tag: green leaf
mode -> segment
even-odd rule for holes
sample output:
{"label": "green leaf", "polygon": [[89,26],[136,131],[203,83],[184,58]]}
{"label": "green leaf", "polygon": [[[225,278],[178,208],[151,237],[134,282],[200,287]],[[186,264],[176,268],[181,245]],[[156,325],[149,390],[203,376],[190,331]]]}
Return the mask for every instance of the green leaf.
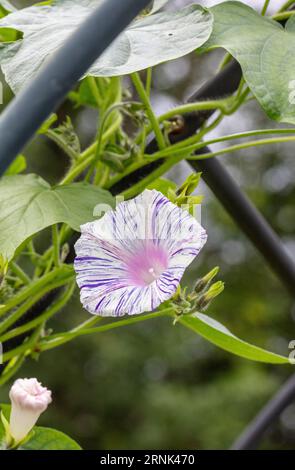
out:
{"label": "green leaf", "polygon": [[106,191],[86,183],[75,183],[53,188],[44,180],[36,175],[28,175],[6,176],[0,182],[0,253],[10,260],[18,247],[30,237],[41,230],[54,224],[64,222],[79,232],[81,224],[94,220],[93,212],[96,205],[102,204],[113,207],[113,197]]}
{"label": "green leaf", "polygon": [[59,431],[50,428],[40,427],[36,426],[33,431],[32,437],[17,450],[81,450],[81,447],[72,439],[65,434]]}
{"label": "green leaf", "polygon": [[[209,11],[197,5],[191,5],[179,11],[174,12],[159,12],[139,17],[132,23],[94,64],[87,74],[95,76],[119,76],[132,73],[158,64],[163,62],[181,57],[191,52],[205,43],[212,31],[212,16]],[[8,83],[15,92],[32,79],[44,62],[56,51],[102,0],[58,0],[51,6],[33,6],[14,12],[0,20],[0,27],[12,28],[24,32],[24,38],[19,42],[7,45],[0,55],[1,66]],[[157,2],[157,7],[164,2]]]}
{"label": "green leaf", "polygon": [[[23,444],[19,448],[18,450],[81,450],[81,448],[74,440],[63,433],[59,431],[49,428],[35,426],[33,430],[31,437]],[[0,407],[6,419],[9,420],[10,412],[10,405],[5,404],[1,404]],[[1,441],[3,447],[3,440],[5,436],[5,431],[2,423],[0,419],[0,451],[1,449]]]}
{"label": "green leaf", "polygon": [[22,155],[18,155],[11,164],[5,172],[6,177],[7,176],[12,175],[16,175],[24,171],[25,170],[27,166],[26,162],[26,158]]}
{"label": "green leaf", "polygon": [[215,320],[201,313],[195,313],[197,314],[186,316],[182,316],[179,320],[180,323],[190,329],[197,333],[218,347],[234,354],[250,360],[267,363],[278,364],[285,364],[289,363],[289,358],[270,352],[246,342],[233,335],[227,328]]}
{"label": "green leaf", "polygon": [[269,117],[280,122],[295,123],[295,30],[295,17],[290,18],[286,25],[285,29],[275,21],[261,16],[251,8],[239,2],[230,1],[215,6],[210,9],[214,16],[214,26],[212,36],[202,49],[209,49],[217,47],[222,47],[235,57],[242,67],[244,78],[255,96]]}

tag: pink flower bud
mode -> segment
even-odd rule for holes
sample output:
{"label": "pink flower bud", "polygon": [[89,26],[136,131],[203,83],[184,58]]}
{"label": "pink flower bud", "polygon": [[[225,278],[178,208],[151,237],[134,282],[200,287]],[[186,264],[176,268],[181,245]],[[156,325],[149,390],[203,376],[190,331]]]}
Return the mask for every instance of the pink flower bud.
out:
{"label": "pink flower bud", "polygon": [[20,379],[16,380],[11,389],[9,394],[12,405],[10,419],[10,432],[15,441],[19,442],[23,440],[35,425],[41,414],[45,411],[52,400],[51,395],[51,391],[41,385],[35,377],[30,379]]}

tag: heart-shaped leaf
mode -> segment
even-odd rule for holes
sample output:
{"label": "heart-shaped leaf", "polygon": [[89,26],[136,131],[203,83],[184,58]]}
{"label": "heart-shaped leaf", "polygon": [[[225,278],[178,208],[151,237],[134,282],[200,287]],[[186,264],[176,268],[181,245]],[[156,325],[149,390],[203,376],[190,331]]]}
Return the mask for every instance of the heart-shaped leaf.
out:
{"label": "heart-shaped leaf", "polygon": [[[153,14],[140,16],[127,28],[89,70],[88,74],[95,76],[118,76],[138,71],[153,66],[162,62],[178,58],[185,55],[204,44],[211,34],[212,28],[212,16],[209,11],[197,5],[192,5],[179,11],[173,12],[157,12]],[[11,13],[0,21],[0,27],[13,28],[24,33],[23,40],[3,46],[0,55],[0,62],[7,81],[11,88],[16,92],[26,83],[31,80],[42,65],[68,38],[102,0],[56,0],[52,6],[34,6]],[[162,6],[165,2],[158,0],[154,6],[153,12]]]}
{"label": "heart-shaped leaf", "polygon": [[261,362],[277,364],[285,364],[289,363],[289,358],[270,352],[246,342],[233,335],[227,328],[215,320],[201,313],[197,313],[189,316],[184,316],[180,318],[179,322],[200,335],[210,342],[223,349],[234,354],[250,360]]}
{"label": "heart-shaped leaf", "polygon": [[54,224],[64,222],[79,232],[81,225],[95,219],[93,215],[94,208],[98,205],[102,204],[102,210],[112,208],[114,201],[110,193],[87,183],[75,183],[53,188],[45,181],[36,175],[25,175],[5,176],[0,182],[0,253],[9,260],[13,257],[17,248],[31,236],[43,229]]}
{"label": "heart-shaped leaf", "polygon": [[222,47],[232,54],[241,65],[245,79],[254,94],[269,117],[280,122],[295,123],[295,17],[290,18],[285,28],[273,20],[263,17],[249,7],[239,2],[230,1],[215,6],[210,9],[214,16],[214,26],[212,36],[202,49],[208,49],[218,47]]}
{"label": "heart-shaped leaf", "polygon": [[81,447],[71,438],[65,434],[61,432],[54,429],[42,427],[35,427],[31,438],[17,450],[72,450],[81,450]]}

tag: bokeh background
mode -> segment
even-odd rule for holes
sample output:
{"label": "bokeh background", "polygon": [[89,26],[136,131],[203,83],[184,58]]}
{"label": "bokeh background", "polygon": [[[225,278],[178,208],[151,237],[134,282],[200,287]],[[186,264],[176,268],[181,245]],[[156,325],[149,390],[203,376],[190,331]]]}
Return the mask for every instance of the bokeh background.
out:
{"label": "bokeh background", "polygon": [[[58,349],[45,353],[37,360],[28,360],[20,372],[20,376],[36,376],[53,391],[54,401],[47,413],[42,417],[42,424],[57,428],[71,435],[86,449],[226,449],[291,373],[291,367],[263,365],[241,359],[220,350],[179,325],[173,327],[169,319],[151,321],[90,337],[80,338]],[[295,338],[295,305],[284,287],[274,276],[266,263],[232,221],[206,186],[202,182],[198,191],[205,196],[202,212],[202,222],[209,234],[209,240],[203,252],[186,275],[184,283],[192,285],[196,279],[216,265],[220,265],[220,278],[226,282],[226,290],[210,308],[207,313],[222,322],[239,336],[258,345],[288,355],[288,343]],[[263,148],[253,149],[222,157],[224,164],[281,237],[291,257],[295,258],[295,168],[294,145],[275,145]],[[182,59],[156,67],[154,74],[153,103],[158,114],[182,101],[214,74],[224,52],[219,50],[203,56],[191,55]],[[61,152],[47,139],[39,137],[24,152],[29,162],[28,171],[35,171],[53,183],[59,178],[67,164]],[[268,120],[256,102],[250,102],[233,117],[226,118],[215,132],[214,136],[258,128],[275,127],[275,123]],[[287,409],[261,442],[261,449],[293,449],[295,444],[295,403]],[[70,303],[49,325],[57,332],[66,329],[90,317],[81,309],[77,292]],[[63,111],[69,110],[84,146],[94,134],[97,117],[93,109],[74,110],[66,103]],[[181,164],[170,173],[170,177],[181,183],[189,173],[189,165]],[[179,7],[192,1],[170,0],[168,8]],[[8,385],[0,390],[0,402],[7,402]],[[243,1],[254,8],[260,9],[264,1]],[[269,11],[276,11],[283,2],[273,0]],[[213,0],[198,2],[206,6],[221,3]],[[35,2],[23,1],[13,3],[23,7]],[[5,89],[5,104],[11,97],[9,90]],[[40,246],[45,243],[43,236],[40,240]]]}

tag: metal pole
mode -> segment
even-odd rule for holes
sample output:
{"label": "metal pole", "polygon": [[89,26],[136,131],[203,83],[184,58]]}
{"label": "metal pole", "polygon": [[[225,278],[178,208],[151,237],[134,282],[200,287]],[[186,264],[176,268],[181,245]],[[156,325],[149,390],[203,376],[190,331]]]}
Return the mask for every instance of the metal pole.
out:
{"label": "metal pole", "polygon": [[290,379],[284,384],[278,392],[266,405],[259,413],[232,446],[230,450],[249,450],[254,448],[259,442],[262,436],[272,423],[277,419],[287,406],[295,400],[295,375],[292,375]]}
{"label": "metal pole", "polygon": [[58,106],[66,95],[93,63],[128,25],[140,12],[144,8],[149,5],[150,0],[105,0],[85,21],[65,43],[62,47],[40,71],[32,82],[21,91],[3,113],[0,119],[0,175],[4,172],[15,157],[23,148],[46,119]]}

